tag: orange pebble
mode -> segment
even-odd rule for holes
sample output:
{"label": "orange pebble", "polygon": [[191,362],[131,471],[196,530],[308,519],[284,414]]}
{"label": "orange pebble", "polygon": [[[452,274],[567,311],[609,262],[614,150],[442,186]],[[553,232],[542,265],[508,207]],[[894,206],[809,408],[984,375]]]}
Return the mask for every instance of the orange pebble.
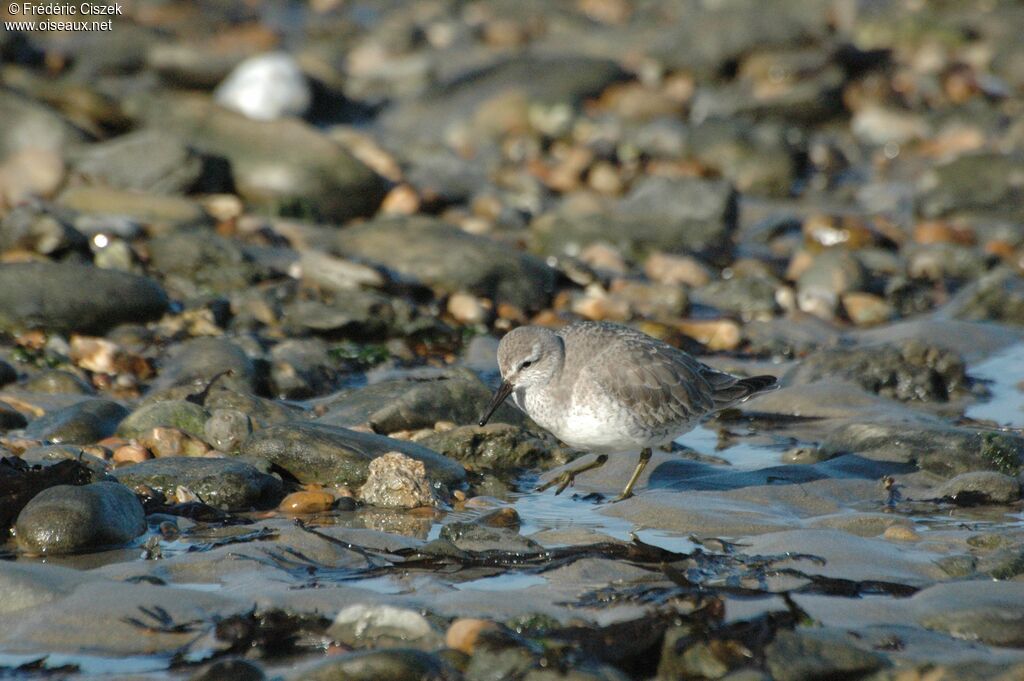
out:
{"label": "orange pebble", "polygon": [[448,647],[471,655],[482,631],[494,631],[498,629],[498,625],[491,621],[471,618],[460,618],[453,622],[446,633],[445,642]]}
{"label": "orange pebble", "polygon": [[304,514],[321,512],[329,510],[334,503],[334,498],[329,492],[306,490],[292,493],[286,496],[279,505],[279,510],[286,513],[297,514]]}

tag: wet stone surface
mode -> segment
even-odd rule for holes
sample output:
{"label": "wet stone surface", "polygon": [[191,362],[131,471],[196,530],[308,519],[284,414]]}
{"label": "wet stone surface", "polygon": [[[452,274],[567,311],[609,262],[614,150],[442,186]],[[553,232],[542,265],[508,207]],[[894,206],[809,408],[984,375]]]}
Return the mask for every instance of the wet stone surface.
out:
{"label": "wet stone surface", "polygon": [[[910,681],[1024,679],[1024,386],[1024,123],[1023,7],[1014,2],[729,2],[616,0],[428,2],[192,3],[123,3],[110,32],[0,31],[0,529],[0,678],[157,681],[271,679],[606,681],[668,679]],[[558,441],[507,400],[484,427],[479,420],[501,379],[495,351],[504,334],[527,323],[555,328],[584,319],[623,322],[734,374],[778,376],[782,386],[705,420],[653,455],[629,499],[613,501],[636,466],[637,452],[613,453],[557,494],[547,484],[598,459]]]}
{"label": "wet stone surface", "polygon": [[170,457],[140,462],[117,470],[113,475],[122,483],[132,489],[139,489],[143,486],[149,487],[169,497],[175,495],[179,487],[183,487],[211,506],[229,511],[239,511],[273,505],[281,494],[282,487],[280,480],[259,470],[246,462],[230,459],[210,458]]}
{"label": "wet stone surface", "polygon": [[24,550],[41,554],[54,554],[87,551],[126,543],[141,534],[145,528],[143,509],[136,497],[125,486],[112,482],[98,482],[80,487],[60,486],[51,487],[34,497],[19,513],[15,526],[19,546]]}

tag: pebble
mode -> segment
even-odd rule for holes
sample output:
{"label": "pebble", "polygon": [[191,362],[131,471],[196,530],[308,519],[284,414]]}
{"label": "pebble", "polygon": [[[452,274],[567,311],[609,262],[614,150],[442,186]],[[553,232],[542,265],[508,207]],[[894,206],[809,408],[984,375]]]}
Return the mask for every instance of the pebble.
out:
{"label": "pebble", "polygon": [[885,299],[870,293],[858,292],[848,292],[841,295],[840,299],[844,310],[851,321],[858,326],[874,326],[890,320],[895,314],[895,310]]}
{"label": "pebble", "polygon": [[214,446],[217,450],[228,453],[234,453],[238,451],[243,443],[253,430],[252,420],[247,414],[237,409],[228,409],[222,408],[213,410],[210,416],[204,423],[203,432],[205,440]]}
{"label": "pebble", "polygon": [[891,541],[912,542],[921,541],[921,536],[911,528],[903,525],[892,525],[883,532],[883,538]]}
{"label": "pebble", "polygon": [[588,265],[596,269],[619,274],[625,274],[629,271],[627,265],[619,250],[603,242],[597,242],[589,245],[580,252],[579,258]]}
{"label": "pebble", "polygon": [[278,508],[285,513],[296,514],[306,514],[323,512],[331,509],[335,500],[332,494],[325,491],[311,490],[304,490],[289,494],[282,500]]}
{"label": "pebble", "polygon": [[164,427],[175,428],[196,437],[202,436],[204,432],[204,425],[210,414],[201,405],[185,400],[168,399],[142,405],[126,417],[118,426],[118,435],[127,438],[154,437],[153,428]]}
{"label": "pebble", "polygon": [[681,284],[694,287],[700,287],[710,282],[711,275],[707,267],[693,257],[654,252],[644,261],[644,272],[652,280],[663,284],[676,285]]}
{"label": "pebble", "polygon": [[64,180],[66,170],[63,158],[54,150],[35,148],[24,148],[8,156],[0,167],[0,202],[12,207],[34,198],[52,198]]}
{"label": "pebble", "polygon": [[279,52],[254,56],[240,63],[214,92],[214,98],[220,104],[255,120],[270,121],[286,116],[303,116],[312,102],[311,87],[295,58],[286,53]]}
{"label": "pebble", "polygon": [[328,634],[337,640],[350,644],[366,645],[370,644],[381,645],[381,639],[404,645],[426,644],[427,648],[432,644],[440,642],[440,637],[426,618],[414,610],[387,605],[354,604],[346,607],[338,612],[328,630]]}
{"label": "pebble", "polygon": [[473,654],[476,644],[482,632],[496,631],[500,629],[496,623],[487,620],[471,618],[459,618],[452,622],[445,635],[445,644],[450,648],[461,651],[469,655]]}
{"label": "pebble", "polygon": [[71,359],[81,368],[90,371],[110,374],[117,373],[122,351],[116,344],[101,338],[93,338],[73,335],[70,342]]}
{"label": "pebble", "polygon": [[53,443],[90,444],[114,434],[119,424],[129,412],[118,403],[110,400],[95,398],[90,398],[48,413],[32,421],[25,430],[25,435],[30,438],[48,441]]}
{"label": "pebble", "polygon": [[389,452],[371,461],[366,482],[360,490],[361,500],[368,504],[388,508],[405,508],[432,507],[438,505],[431,481],[426,477],[426,468],[423,463],[410,458],[398,452]]}
{"label": "pebble", "polygon": [[128,444],[119,447],[113,451],[112,459],[114,463],[123,465],[137,463],[150,459],[152,455],[146,447],[138,444]]}
{"label": "pebble", "polygon": [[448,297],[447,310],[455,320],[463,324],[478,324],[485,323],[490,315],[488,310],[476,296],[462,292],[457,292]]}
{"label": "pebble", "polygon": [[704,345],[711,351],[723,351],[734,350],[739,346],[742,339],[742,329],[738,323],[730,319],[708,320],[696,320],[690,319],[676,322],[675,327],[683,334],[690,337]]}
{"label": "pebble", "polygon": [[201,440],[180,429],[169,427],[155,427],[139,435],[138,441],[140,445],[148,450],[157,458],[172,457],[203,457],[208,455],[211,451],[208,445]]}
{"label": "pebble", "polygon": [[389,191],[382,202],[380,208],[381,214],[408,215],[412,215],[419,212],[421,202],[419,196],[414,188],[407,184],[401,184]]}

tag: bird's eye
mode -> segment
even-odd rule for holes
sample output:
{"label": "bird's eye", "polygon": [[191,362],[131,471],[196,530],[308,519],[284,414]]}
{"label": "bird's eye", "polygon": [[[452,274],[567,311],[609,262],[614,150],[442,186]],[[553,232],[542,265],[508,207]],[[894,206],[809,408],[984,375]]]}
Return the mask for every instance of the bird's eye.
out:
{"label": "bird's eye", "polygon": [[524,369],[527,368],[532,365],[533,362],[530,360],[526,360],[528,361],[525,361],[521,364],[520,369]]}

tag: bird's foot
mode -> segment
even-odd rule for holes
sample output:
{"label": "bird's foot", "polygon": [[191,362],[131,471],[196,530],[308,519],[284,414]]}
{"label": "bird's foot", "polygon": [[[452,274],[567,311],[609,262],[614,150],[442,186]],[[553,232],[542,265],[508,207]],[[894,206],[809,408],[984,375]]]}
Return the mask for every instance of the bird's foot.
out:
{"label": "bird's foot", "polygon": [[575,478],[579,474],[602,466],[608,459],[607,455],[601,454],[591,462],[587,464],[574,469],[567,470],[557,476],[537,487],[536,492],[542,492],[556,485],[555,495],[559,495],[569,487],[574,486]]}
{"label": "bird's foot", "polygon": [[557,485],[555,492],[556,496],[560,494],[568,487],[574,485],[575,475],[575,471],[566,471],[543,484],[537,487],[536,491],[541,492],[545,491],[553,486]]}

